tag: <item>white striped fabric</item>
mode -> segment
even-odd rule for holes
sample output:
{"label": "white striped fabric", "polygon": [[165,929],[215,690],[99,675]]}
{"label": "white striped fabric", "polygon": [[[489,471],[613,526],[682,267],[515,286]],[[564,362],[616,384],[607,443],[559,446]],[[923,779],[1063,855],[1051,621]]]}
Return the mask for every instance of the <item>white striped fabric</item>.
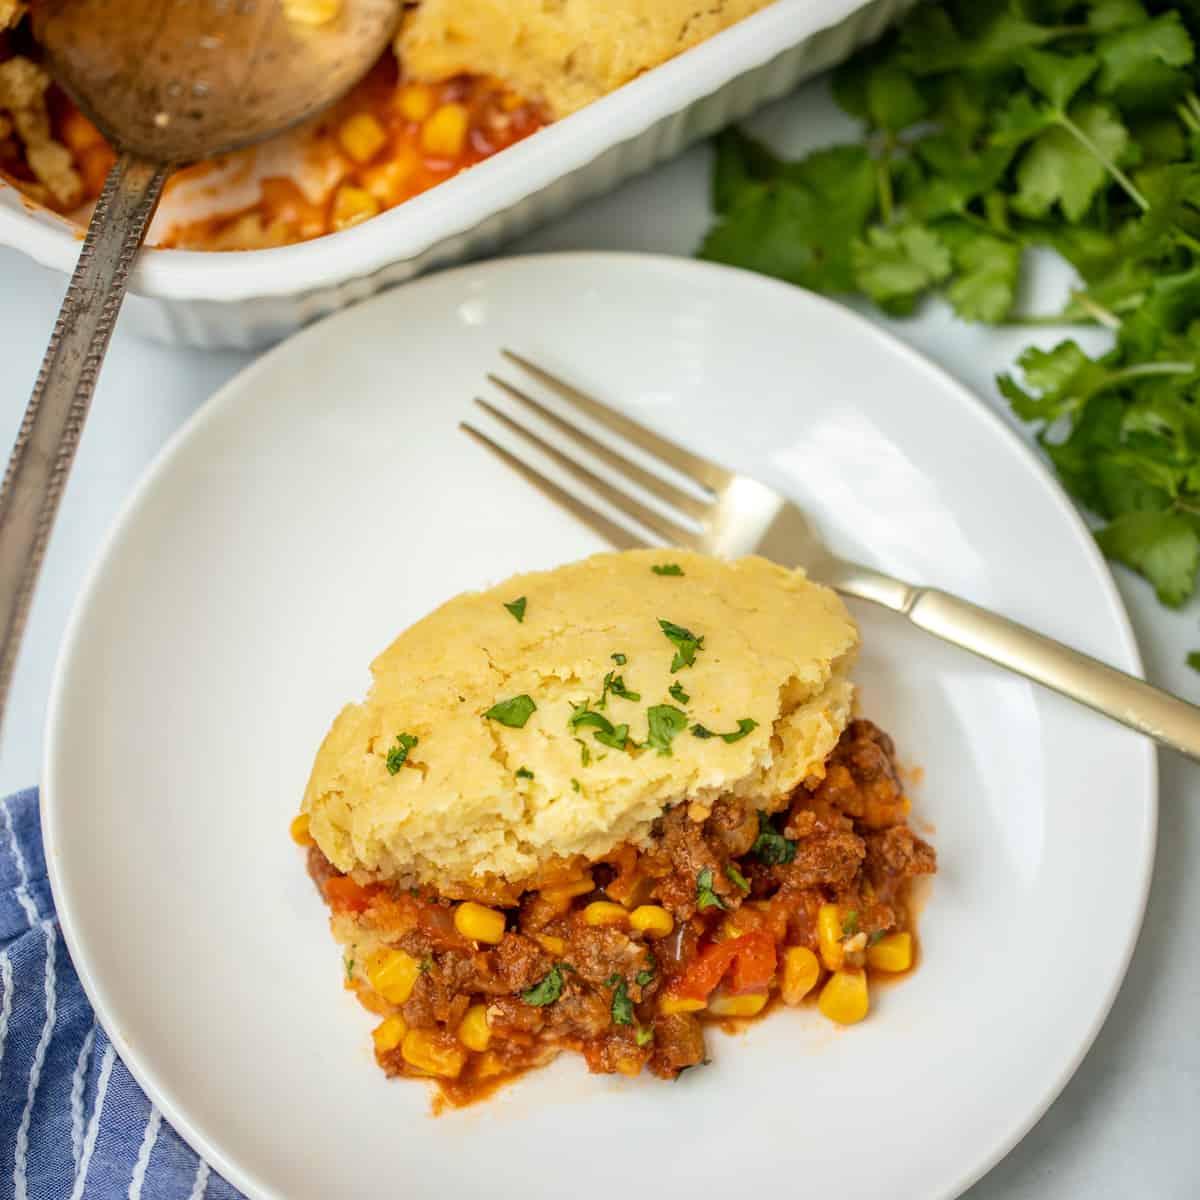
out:
{"label": "white striped fabric", "polygon": [[240,1195],[187,1146],[140,1090],[92,1012],[61,938],[46,874],[35,790],[0,801],[0,1200],[239,1200]]}

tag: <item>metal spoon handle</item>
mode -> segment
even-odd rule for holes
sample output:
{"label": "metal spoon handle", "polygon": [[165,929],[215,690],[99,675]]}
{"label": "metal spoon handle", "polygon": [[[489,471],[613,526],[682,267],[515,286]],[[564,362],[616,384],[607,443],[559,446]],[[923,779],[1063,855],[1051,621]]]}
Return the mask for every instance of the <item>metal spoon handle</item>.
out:
{"label": "metal spoon handle", "polygon": [[88,411],[98,375],[125,292],[128,270],[144,237],[170,168],[124,153],[111,169],[98,201],[17,438],[0,492],[0,717],[2,722],[13,671],[43,557]]}

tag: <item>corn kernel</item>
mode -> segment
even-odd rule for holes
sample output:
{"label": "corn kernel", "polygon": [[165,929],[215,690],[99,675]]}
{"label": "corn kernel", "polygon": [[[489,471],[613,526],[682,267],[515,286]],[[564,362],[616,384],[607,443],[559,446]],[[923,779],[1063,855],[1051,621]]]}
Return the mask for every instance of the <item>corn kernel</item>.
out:
{"label": "corn kernel", "polygon": [[385,1053],[394,1049],[402,1043],[407,1032],[407,1025],[403,1017],[397,1014],[388,1017],[376,1027],[372,1034],[375,1048],[377,1053]]}
{"label": "corn kernel", "polygon": [[331,215],[331,224],[335,230],[347,229],[378,214],[380,210],[380,204],[372,194],[364,189],[344,184],[335,193]]}
{"label": "corn kernel", "polygon": [[505,916],[499,911],[479,904],[473,901],[467,901],[458,905],[454,914],[454,926],[464,937],[490,944],[497,944],[502,940],[505,930]]}
{"label": "corn kernel", "polygon": [[365,164],[381,150],[388,140],[386,132],[378,120],[371,113],[361,112],[355,114],[342,123],[338,130],[338,138],[343,149],[356,163]]}
{"label": "corn kernel", "polygon": [[425,85],[411,83],[403,86],[397,95],[397,105],[402,116],[409,121],[418,122],[424,121],[434,109],[435,99],[432,89]]}
{"label": "corn kernel", "polygon": [[446,1046],[430,1030],[412,1029],[407,1032],[402,1042],[402,1054],[406,1062],[423,1073],[442,1077],[453,1078],[459,1075],[466,1061],[466,1052],[461,1046]]}
{"label": "corn kernel", "polygon": [[798,1005],[816,984],[820,971],[820,964],[815,954],[805,947],[792,946],[785,949],[781,991],[781,997],[787,1005]]}
{"label": "corn kernel", "polygon": [[385,208],[399,203],[411,194],[413,178],[420,166],[420,159],[415,147],[407,145],[399,147],[383,161],[366,168],[361,175],[362,186]]}
{"label": "corn kernel", "polygon": [[468,1009],[459,1026],[457,1036],[467,1049],[478,1052],[486,1051],[490,1043],[490,1028],[487,1021],[487,1007],[482,1004],[475,1004]]}
{"label": "corn kernel", "polygon": [[765,993],[757,994],[752,993],[733,996],[717,994],[711,997],[707,1005],[707,1010],[711,1015],[723,1017],[753,1017],[763,1010],[768,998]]}
{"label": "corn kernel", "polygon": [[536,936],[536,939],[543,948],[550,954],[560,957],[565,953],[565,940],[555,935],[541,934]]}
{"label": "corn kernel", "polygon": [[540,889],[540,896],[545,900],[557,906],[566,907],[570,900],[578,896],[587,894],[593,890],[595,885],[590,874],[571,882],[547,887]]}
{"label": "corn kernel", "polygon": [[427,153],[442,158],[454,158],[460,153],[465,142],[469,121],[469,112],[463,104],[448,103],[438,106],[421,127],[421,146]]}
{"label": "corn kernel", "polygon": [[408,1000],[420,972],[420,966],[416,959],[401,950],[385,949],[372,954],[366,965],[366,974],[372,988],[391,1004],[402,1004]]}
{"label": "corn kernel", "polygon": [[283,0],[284,13],[287,18],[298,23],[315,26],[327,23],[337,16],[341,6],[341,0]]}
{"label": "corn kernel", "polygon": [[660,997],[658,1007],[660,1014],[667,1015],[700,1011],[706,1007],[705,1000],[673,995],[666,993]]}
{"label": "corn kernel", "polygon": [[820,906],[817,923],[818,942],[822,960],[826,968],[832,971],[840,970],[844,962],[844,949],[842,945],[842,919],[837,905],[827,903]]}
{"label": "corn kernel", "polygon": [[867,962],[869,966],[882,971],[891,972],[904,972],[912,966],[912,940],[910,932],[896,932],[885,936],[867,949]]}
{"label": "corn kernel", "polygon": [[292,820],[289,827],[290,835],[295,843],[302,846],[310,846],[314,843],[309,828],[309,814],[301,813]]}
{"label": "corn kernel", "polygon": [[667,936],[672,932],[674,925],[672,915],[663,907],[656,905],[643,905],[634,909],[629,916],[630,924],[634,930],[651,937],[659,938]]}
{"label": "corn kernel", "polygon": [[869,999],[867,977],[864,971],[838,971],[832,974],[819,995],[818,1006],[824,1016],[840,1024],[848,1025],[856,1023],[866,1017],[869,1009]]}
{"label": "corn kernel", "polygon": [[584,921],[590,926],[625,925],[629,920],[629,914],[621,905],[608,901],[594,901],[586,906],[583,911]]}

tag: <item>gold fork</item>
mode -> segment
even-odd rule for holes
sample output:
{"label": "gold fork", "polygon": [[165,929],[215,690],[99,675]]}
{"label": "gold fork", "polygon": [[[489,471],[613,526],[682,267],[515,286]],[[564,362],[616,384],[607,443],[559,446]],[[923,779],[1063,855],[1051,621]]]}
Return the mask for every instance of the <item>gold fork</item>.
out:
{"label": "gold fork", "polygon": [[[801,564],[810,576],[844,594],[879,604],[903,615],[920,628],[1088,706],[1200,761],[1200,708],[1035,631],[942,590],[916,586],[831,554],[798,506],[757,481],[722,468],[654,432],[516,353],[504,350],[504,357],[544,388],[612,434],[677,472],[694,486],[694,495],[628,458],[508,380],[489,373],[489,382],[612,472],[610,478],[603,477],[493,403],[476,396],[476,404],[582,484],[663,542],[730,559],[755,552],[782,564]],[[626,549],[653,543],[607,516],[588,500],[564,488],[466,421],[460,427],[562,508],[575,515],[617,548]],[[613,481],[635,484],[666,505],[670,515],[659,513]]]}

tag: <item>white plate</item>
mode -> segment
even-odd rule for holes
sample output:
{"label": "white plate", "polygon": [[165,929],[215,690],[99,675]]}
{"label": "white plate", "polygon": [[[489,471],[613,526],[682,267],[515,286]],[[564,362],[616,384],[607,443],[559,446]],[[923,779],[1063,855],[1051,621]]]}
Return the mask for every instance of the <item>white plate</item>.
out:
{"label": "white plate", "polygon": [[362,694],[368,661],[402,627],[454,592],[591,553],[600,545],[455,430],[505,344],[572,375],[703,452],[785,489],[814,512],[835,546],[902,575],[951,588],[1134,671],[1138,654],[1108,572],[1074,511],[1017,437],[946,376],[839,306],[759,277],[680,260],[585,254],[494,262],[430,278],[334,317],[271,353],[224,388],[173,441],[130,500],[80,601],[63,651],[49,716],[43,820],[58,911],[81,978],[122,1056],[170,1121],[234,1183],[256,1197],[476,1196],[687,1197],[795,1184],[814,1194],[934,1198],[955,1195],[1011,1147],[1065,1084],[1107,1013],[1136,939],[1151,870],[1156,812],[1153,753],[1138,737],[863,606],[862,704],[924,771],[914,818],[932,824],[942,866],[922,920],[924,960],[912,980],[878,992],[870,1021],[837,1031],[812,1011],[779,1013],[736,1040],[713,1034],[713,1065],[676,1084],[589,1076],[572,1055],[473,1109],[432,1119],[424,1086],[384,1080],[369,1054],[370,1018],[340,986],[340,959],[288,831],[319,739],[341,703]]}

